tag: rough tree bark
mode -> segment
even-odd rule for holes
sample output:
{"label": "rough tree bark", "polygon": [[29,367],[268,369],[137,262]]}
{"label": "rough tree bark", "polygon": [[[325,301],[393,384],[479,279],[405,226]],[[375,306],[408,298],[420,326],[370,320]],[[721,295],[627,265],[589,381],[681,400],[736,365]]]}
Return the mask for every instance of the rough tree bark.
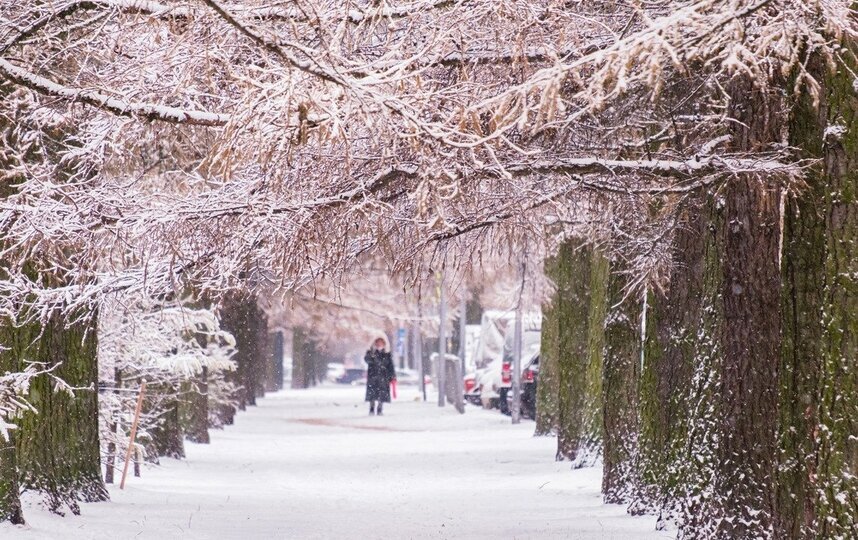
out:
{"label": "rough tree bark", "polygon": [[[717,407],[720,423],[712,514],[717,538],[772,538],[777,517],[776,494],[778,403],[778,371],[781,345],[780,304],[781,286],[779,262],[780,224],[780,188],[769,179],[743,175],[730,179],[725,190],[724,274],[723,295],[724,314],[723,359],[717,397]],[[755,89],[752,82],[739,77],[733,84],[731,94],[734,98],[727,114],[739,121],[732,124],[735,150],[751,151],[779,141],[782,110],[778,99]]]}
{"label": "rough tree bark", "polygon": [[[0,522],[7,521],[17,524],[23,524],[24,522],[19,496],[19,482],[17,470],[17,454],[14,430],[8,440],[0,439]],[[0,373],[13,372],[18,368],[16,359],[9,355],[0,355]],[[12,136],[9,129],[11,123],[6,119],[0,117],[0,134],[3,146],[11,145],[14,141],[9,140]],[[0,201],[10,195],[13,189],[10,182],[0,182]],[[5,152],[0,152],[0,169],[5,170],[11,169],[5,158]],[[5,97],[10,91],[7,84],[0,84],[0,97]],[[9,329],[0,329],[0,333],[7,333],[15,330]]]}
{"label": "rough tree bark", "polygon": [[17,435],[18,464],[22,487],[44,492],[48,509],[59,514],[65,505],[75,514],[79,513],[78,501],[92,502],[107,500],[108,495],[102,480],[98,428],[96,329],[94,317],[67,326],[64,319],[54,313],[45,324],[29,323],[17,328],[6,327],[3,342],[10,348],[0,356],[10,355],[22,369],[25,362],[40,361],[45,368],[53,368],[52,375],[61,379],[76,390],[72,393],[56,388],[55,380],[46,375],[40,375],[31,382],[28,400],[39,413],[26,412],[15,422],[20,426]]}
{"label": "rough tree bark", "polygon": [[558,376],[559,380],[557,460],[571,460],[576,467],[592,464],[601,454],[601,398],[602,357],[604,352],[604,322],[606,305],[608,265],[606,259],[591,246],[578,244],[566,247],[569,251],[558,258],[559,271],[569,277],[562,280],[568,285],[558,292],[557,304],[560,314],[558,322]]}
{"label": "rough tree bark", "polygon": [[539,436],[556,434],[558,427],[559,405],[559,328],[563,305],[561,297],[568,284],[568,274],[563,272],[561,261],[570,256],[570,246],[566,243],[561,246],[557,255],[544,261],[544,273],[554,284],[555,290],[550,301],[544,304],[542,310],[543,315],[541,336],[539,378],[537,388],[536,422],[535,435]]}
{"label": "rough tree bark", "polygon": [[659,527],[673,520],[681,525],[695,523],[701,519],[700,505],[710,496],[716,443],[716,421],[713,396],[720,367],[720,332],[723,322],[721,295],[722,285],[719,199],[711,194],[702,194],[688,203],[676,230],[672,246],[673,267],[667,289],[649,294],[644,360],[640,386],[640,433],[638,442],[640,489],[629,509],[633,513],[654,511],[660,515]]}
{"label": "rough tree bark", "polygon": [[606,503],[625,503],[631,500],[638,484],[636,461],[637,457],[638,421],[638,393],[641,359],[641,327],[642,301],[639,295],[626,296],[627,280],[622,273],[623,268],[620,263],[612,261],[610,274],[608,278],[608,312],[605,324],[605,354],[603,362],[602,404],[603,408],[603,441],[604,446],[602,492]]}
{"label": "rough tree bark", "polygon": [[809,173],[806,189],[796,198],[787,200],[784,221],[783,360],[781,366],[781,412],[779,485],[780,533],[788,538],[852,538],[858,536],[858,398],[858,374],[855,370],[855,359],[858,355],[858,252],[856,248],[858,175],[854,163],[858,149],[858,103],[848,69],[830,73],[821,58],[813,58],[809,66],[823,86],[818,109],[806,97],[797,103],[790,121],[791,144],[802,149],[805,157],[822,159],[822,165]]}

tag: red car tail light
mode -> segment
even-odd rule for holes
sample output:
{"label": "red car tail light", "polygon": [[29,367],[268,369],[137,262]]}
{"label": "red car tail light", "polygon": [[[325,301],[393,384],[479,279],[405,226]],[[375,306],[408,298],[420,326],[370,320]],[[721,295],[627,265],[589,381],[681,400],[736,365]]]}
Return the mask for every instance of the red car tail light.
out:
{"label": "red car tail light", "polygon": [[534,374],[531,370],[527,370],[524,372],[524,376],[523,381],[526,382],[533,382],[534,380]]}
{"label": "red car tail light", "polygon": [[501,377],[504,384],[511,382],[511,366],[510,362],[503,362],[502,366]]}

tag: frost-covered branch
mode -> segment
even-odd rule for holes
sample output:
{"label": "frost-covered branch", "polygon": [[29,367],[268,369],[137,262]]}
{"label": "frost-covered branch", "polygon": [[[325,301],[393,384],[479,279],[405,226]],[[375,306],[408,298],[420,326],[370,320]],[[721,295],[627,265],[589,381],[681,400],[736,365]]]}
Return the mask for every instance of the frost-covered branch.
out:
{"label": "frost-covered branch", "polygon": [[113,97],[98,91],[64,86],[14,65],[5,59],[0,58],[0,75],[14,82],[48,96],[61,98],[73,103],[84,103],[120,116],[141,118],[150,121],[161,121],[170,123],[206,126],[224,126],[229,120],[229,116],[224,114],[146,103],[127,101]]}

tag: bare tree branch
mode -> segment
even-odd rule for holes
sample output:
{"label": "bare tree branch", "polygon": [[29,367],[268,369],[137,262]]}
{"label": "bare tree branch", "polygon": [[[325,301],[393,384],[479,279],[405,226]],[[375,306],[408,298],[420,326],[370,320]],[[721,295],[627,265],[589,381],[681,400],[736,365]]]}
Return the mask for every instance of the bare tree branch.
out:
{"label": "bare tree branch", "polygon": [[14,65],[0,57],[0,75],[18,84],[45,95],[61,98],[71,102],[83,103],[120,116],[141,118],[151,121],[160,121],[177,124],[184,124],[204,126],[223,126],[228,122],[230,117],[224,114],[145,103],[124,101],[93,90],[81,89],[64,86]]}

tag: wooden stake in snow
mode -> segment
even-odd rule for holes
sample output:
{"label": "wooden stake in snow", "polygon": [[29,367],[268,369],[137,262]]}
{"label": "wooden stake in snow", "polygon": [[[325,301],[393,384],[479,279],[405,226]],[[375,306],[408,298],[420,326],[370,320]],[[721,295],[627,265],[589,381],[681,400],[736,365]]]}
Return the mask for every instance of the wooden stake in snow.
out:
{"label": "wooden stake in snow", "polygon": [[126,453],[122,477],[120,485],[120,489],[124,489],[129,463],[131,459],[131,455],[135,442],[136,433],[141,412],[144,394],[146,386],[146,381],[142,382],[136,406],[135,413],[130,434],[130,438],[128,447]]}

